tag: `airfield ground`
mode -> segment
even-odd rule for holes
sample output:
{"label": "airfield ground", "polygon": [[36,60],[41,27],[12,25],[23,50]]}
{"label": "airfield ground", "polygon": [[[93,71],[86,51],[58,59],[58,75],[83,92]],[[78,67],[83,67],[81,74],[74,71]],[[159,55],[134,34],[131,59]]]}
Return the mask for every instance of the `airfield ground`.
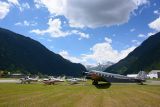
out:
{"label": "airfield ground", "polygon": [[5,83],[0,83],[0,107],[160,107],[160,85],[148,85],[126,84],[112,84],[111,86],[107,84],[103,85],[105,84],[96,87],[91,85],[91,81],[88,82],[75,85],[69,85],[66,83],[62,83],[55,85],[33,84],[27,84]]}

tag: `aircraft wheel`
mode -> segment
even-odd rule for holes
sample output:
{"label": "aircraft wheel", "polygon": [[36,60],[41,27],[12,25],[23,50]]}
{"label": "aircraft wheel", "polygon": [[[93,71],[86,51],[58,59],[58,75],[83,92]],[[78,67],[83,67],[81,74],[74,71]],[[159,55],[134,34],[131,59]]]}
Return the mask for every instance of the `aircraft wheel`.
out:
{"label": "aircraft wheel", "polygon": [[98,85],[98,81],[95,81],[95,79],[92,83],[92,85]]}
{"label": "aircraft wheel", "polygon": [[140,85],[143,85],[143,82],[140,82]]}

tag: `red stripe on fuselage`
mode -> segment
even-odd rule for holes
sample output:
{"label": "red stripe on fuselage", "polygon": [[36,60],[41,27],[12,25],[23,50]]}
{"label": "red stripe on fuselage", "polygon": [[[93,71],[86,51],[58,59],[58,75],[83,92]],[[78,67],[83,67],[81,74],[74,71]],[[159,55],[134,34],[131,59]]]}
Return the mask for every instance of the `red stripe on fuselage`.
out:
{"label": "red stripe on fuselage", "polygon": [[100,78],[101,78],[98,74],[94,73],[89,74],[91,75],[91,79],[94,80],[100,80]]}

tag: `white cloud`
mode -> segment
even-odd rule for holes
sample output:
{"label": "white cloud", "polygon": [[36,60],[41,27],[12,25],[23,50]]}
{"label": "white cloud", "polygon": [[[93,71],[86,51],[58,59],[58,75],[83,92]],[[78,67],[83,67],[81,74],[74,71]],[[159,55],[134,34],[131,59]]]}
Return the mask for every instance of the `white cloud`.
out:
{"label": "white cloud", "polygon": [[[138,37],[141,38],[145,38],[145,39],[157,33],[155,32],[150,32],[145,35],[143,34],[139,34]],[[142,43],[136,40],[132,40],[132,43],[136,43],[139,44]]]}
{"label": "white cloud", "polygon": [[156,31],[160,31],[160,17],[156,19],[155,20],[148,24],[150,28],[155,30]]}
{"label": "white cloud", "polygon": [[8,0],[8,2],[14,5],[20,6],[18,5],[20,5],[18,1],[19,0]]}
{"label": "white cloud", "polygon": [[53,37],[57,38],[61,37],[65,37],[73,34],[78,35],[80,36],[79,40],[82,40],[80,39],[84,38],[88,39],[90,37],[89,34],[86,34],[77,30],[67,31],[63,31],[62,28],[62,24],[60,19],[54,19],[50,18],[48,24],[49,27],[47,29],[43,30],[36,29],[31,31],[33,33],[35,33],[39,35],[43,35],[47,33],[51,35]]}
{"label": "white cloud", "polygon": [[[155,24],[157,23],[160,24],[160,7],[158,10],[154,10],[153,12],[154,14],[159,16],[159,22],[155,22]],[[154,25],[150,25],[153,26],[154,26]],[[160,31],[159,29],[158,31]],[[156,21],[156,20],[155,19],[155,21]],[[153,20],[153,22],[154,22],[154,21]],[[156,26],[158,25],[155,25]],[[157,28],[158,27],[156,27],[156,28]]]}
{"label": "white cloud", "polygon": [[142,43],[137,40],[132,40],[131,42],[135,44],[136,45],[140,45]]}
{"label": "white cloud", "polygon": [[147,35],[147,37],[149,37],[157,33],[155,32],[149,32]]}
{"label": "white cloud", "polygon": [[158,10],[154,10],[154,12],[153,13],[157,15],[160,15],[160,11]]}
{"label": "white cloud", "polygon": [[1,2],[0,0],[0,19],[1,19],[5,18],[9,11],[10,5],[8,3],[4,2]]}
{"label": "white cloud", "polygon": [[30,5],[27,3],[22,3],[20,7],[19,8],[21,12],[25,10],[26,9],[30,9]]}
{"label": "white cloud", "polygon": [[112,43],[112,39],[111,39],[107,37],[105,37],[105,41],[108,43]]}
{"label": "white cloud", "polygon": [[89,39],[90,38],[89,34],[86,34],[77,30],[73,30],[72,29],[71,34],[79,35],[80,36],[79,40],[81,40],[83,38]]}
{"label": "white cloud", "polygon": [[53,14],[57,15],[62,14],[64,7],[65,0],[35,0],[33,1],[37,4],[34,5],[38,8],[42,7],[46,7],[51,14]]}
{"label": "white cloud", "polygon": [[158,10],[156,10],[152,13],[157,14],[158,12]]}
{"label": "white cloud", "polygon": [[132,12],[140,6],[147,3],[149,1],[147,0],[34,0],[37,8],[44,7],[46,7],[50,13],[50,14],[57,15],[63,15],[68,19],[69,19],[70,26],[75,27],[83,27],[85,26],[90,27],[109,26],[122,24],[128,22],[129,19]]}
{"label": "white cloud", "polygon": [[147,0],[133,0],[133,1],[137,6],[149,3],[149,1]]}
{"label": "white cloud", "polygon": [[23,7],[29,9],[30,7],[31,6],[27,3],[23,3],[22,6]]}
{"label": "white cloud", "polygon": [[118,61],[124,58],[137,47],[135,46],[131,46],[133,47],[130,47],[124,50],[120,51]]}
{"label": "white cloud", "polygon": [[92,54],[84,54],[83,57],[85,60],[92,60],[98,63],[102,63],[110,61],[111,62],[117,62],[122,59],[126,57],[129,53],[135,49],[135,46],[133,46],[124,50],[120,51],[113,49],[111,45],[111,42],[105,41],[107,42],[99,43],[96,44],[91,48]]}
{"label": "white cloud", "polygon": [[22,22],[18,22],[14,24],[17,26],[36,26],[37,24],[38,23],[31,21],[33,22],[29,22],[25,20]]}
{"label": "white cloud", "polygon": [[44,34],[48,33],[53,37],[57,38],[58,37],[65,37],[70,33],[62,31],[61,28],[62,30],[61,23],[60,19],[54,19],[50,18],[48,24],[49,27],[45,30],[41,30],[37,29],[30,31],[32,32],[40,35],[44,35]]}
{"label": "white cloud", "polygon": [[69,53],[67,51],[63,50],[60,52],[58,53],[66,59],[70,60],[71,62],[78,63],[85,63],[86,61],[87,60],[83,59],[69,55]]}
{"label": "white cloud", "polygon": [[47,39],[48,42],[52,42],[52,40],[51,39]]}
{"label": "white cloud", "polygon": [[14,6],[18,7],[21,12],[25,10],[26,9],[30,9],[30,6],[27,2],[25,3],[20,4],[19,1],[20,0],[8,0],[8,2],[10,5],[11,6],[16,5]]}
{"label": "white cloud", "polygon": [[146,38],[146,35],[142,34],[139,34],[138,37],[142,38]]}
{"label": "white cloud", "polygon": [[23,24],[20,22],[15,23],[14,25],[18,26],[22,26]]}
{"label": "white cloud", "polygon": [[129,30],[131,31],[129,32],[134,32],[135,30],[135,28],[133,28]]}
{"label": "white cloud", "polygon": [[69,22],[70,27],[72,27],[75,28],[73,27],[78,28],[84,28],[85,26],[81,24],[71,20]]}
{"label": "white cloud", "polygon": [[31,25],[30,24],[28,21],[24,21],[24,25],[27,26]]}
{"label": "white cloud", "polygon": [[59,52],[60,55],[69,60],[73,62],[85,64],[84,65],[94,64],[101,63],[109,62],[107,61],[113,62],[115,63],[124,58],[137,47],[133,46],[126,49],[120,51],[113,49],[111,45],[111,42],[108,37],[107,41],[100,43],[95,44],[90,50],[91,50],[91,54],[81,54],[81,56],[79,57],[75,57],[70,55],[67,51],[63,50],[64,51]]}
{"label": "white cloud", "polygon": [[2,19],[6,17],[9,12],[11,8],[11,7],[15,6],[19,8],[21,12],[22,11],[25,9],[29,9],[30,7],[28,3],[24,3],[20,4],[18,0],[7,0],[4,2],[2,1],[4,0],[0,1],[0,19]]}

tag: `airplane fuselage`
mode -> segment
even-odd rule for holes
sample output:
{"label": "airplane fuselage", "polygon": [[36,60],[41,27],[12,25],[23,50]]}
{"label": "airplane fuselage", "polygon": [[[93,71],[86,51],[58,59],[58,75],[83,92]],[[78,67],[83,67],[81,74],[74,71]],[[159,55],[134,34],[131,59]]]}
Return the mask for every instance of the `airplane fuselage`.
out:
{"label": "airplane fuselage", "polygon": [[99,84],[98,83],[98,81],[100,81],[112,83],[112,82],[119,83],[141,83],[145,81],[144,79],[137,78],[129,77],[122,75],[110,73],[103,72],[91,71],[92,72],[88,72],[86,76],[87,79],[89,79],[93,80],[93,85]]}

